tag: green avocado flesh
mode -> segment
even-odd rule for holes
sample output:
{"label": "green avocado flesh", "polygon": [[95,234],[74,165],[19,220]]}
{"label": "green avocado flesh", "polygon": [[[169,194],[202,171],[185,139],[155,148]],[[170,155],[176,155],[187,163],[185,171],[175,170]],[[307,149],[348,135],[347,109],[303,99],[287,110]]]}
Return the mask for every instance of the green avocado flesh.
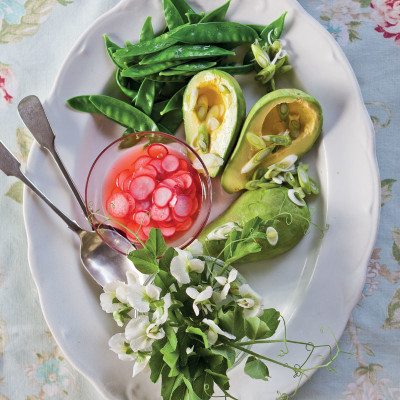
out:
{"label": "green avocado flesh", "polygon": [[283,134],[288,128],[288,119],[282,120],[278,110],[279,104],[286,103],[289,107],[289,118],[296,117],[301,126],[296,138],[292,138],[292,142],[288,147],[278,146],[259,166],[267,167],[280,161],[290,155],[295,154],[299,158],[304,154],[309,151],[321,132],[323,120],[322,110],[317,100],[306,93],[296,89],[279,89],[264,96],[254,105],[246,119],[236,146],[225,168],[221,181],[224,190],[229,193],[237,192],[243,189],[245,185],[252,177],[254,170],[242,174],[242,168],[259,150],[245,138],[248,133],[259,136]]}
{"label": "green avocado flesh", "polygon": [[[243,93],[236,79],[226,72],[211,69],[200,72],[193,77],[185,90],[183,102],[183,114],[186,138],[187,143],[193,147],[200,155],[211,153],[224,161],[222,165],[213,166],[206,163],[210,176],[215,177],[223,167],[235,144],[246,114],[246,107]],[[202,130],[203,139],[198,135]]]}
{"label": "green avocado flesh", "polygon": [[208,240],[207,235],[216,228],[228,222],[235,222],[242,226],[246,222],[258,216],[269,226],[275,228],[278,234],[278,241],[274,247],[265,239],[256,239],[262,248],[261,252],[250,254],[236,262],[240,262],[238,263],[269,259],[286,252],[295,246],[302,238],[305,234],[309,226],[310,214],[307,206],[300,207],[293,203],[288,197],[288,189],[284,187],[270,189],[261,189],[244,192],[224,213],[211,223],[207,225],[198,238],[204,247],[204,254],[219,258],[223,258],[223,250],[227,240]]}

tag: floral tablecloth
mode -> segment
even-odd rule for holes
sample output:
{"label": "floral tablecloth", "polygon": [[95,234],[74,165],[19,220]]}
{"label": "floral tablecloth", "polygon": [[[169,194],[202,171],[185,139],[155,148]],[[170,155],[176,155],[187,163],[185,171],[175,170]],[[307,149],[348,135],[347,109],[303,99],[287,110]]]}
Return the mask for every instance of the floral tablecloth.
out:
{"label": "floral tablecloth", "polygon": [[[296,394],[296,399],[341,400],[389,400],[400,399],[400,193],[400,142],[399,138],[400,112],[400,0],[300,0],[301,5],[311,14],[334,36],[345,52],[358,78],[365,101],[375,127],[377,154],[381,177],[382,209],[378,239],[370,259],[366,284],[358,304],[352,314],[340,343],[341,348],[354,354],[352,358],[340,357],[333,365],[337,372],[320,371]],[[31,278],[26,253],[27,245],[22,213],[22,184],[0,174],[0,213],[1,229],[0,252],[0,400],[79,399],[97,399],[102,398],[86,379],[71,367],[52,337],[42,316],[36,288]],[[78,1],[58,0],[0,0],[0,103],[1,139],[25,165],[32,140],[17,114],[17,104],[23,96],[34,93],[45,100],[65,56],[82,31],[97,17],[116,4],[117,0]]]}

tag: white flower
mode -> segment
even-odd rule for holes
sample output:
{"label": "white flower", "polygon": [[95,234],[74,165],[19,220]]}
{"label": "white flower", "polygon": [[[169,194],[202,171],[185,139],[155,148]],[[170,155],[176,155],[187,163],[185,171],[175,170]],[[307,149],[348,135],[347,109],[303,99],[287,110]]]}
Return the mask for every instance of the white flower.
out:
{"label": "white flower", "polygon": [[221,292],[221,300],[223,300],[226,298],[231,286],[230,284],[236,280],[238,272],[236,269],[232,269],[229,274],[227,278],[223,276],[219,276],[215,277],[215,278],[220,285],[224,287],[223,288]]}
{"label": "white flower", "polygon": [[197,239],[195,239],[190,245],[186,247],[186,251],[188,251],[194,256],[199,256],[203,255],[203,244]]}
{"label": "white flower", "polygon": [[204,269],[205,262],[198,259],[194,259],[192,254],[188,251],[184,251],[177,249],[178,255],[174,257],[171,261],[170,268],[171,273],[177,281],[181,284],[186,284],[190,283],[189,272],[195,272],[202,273]]}
{"label": "white flower", "polygon": [[128,302],[131,306],[139,312],[144,313],[148,312],[150,309],[150,303],[159,300],[161,291],[159,287],[150,284],[145,286],[139,285],[141,284],[131,283],[133,284],[127,285],[125,294]]}
{"label": "white flower", "polygon": [[167,293],[163,298],[164,303],[163,307],[158,308],[154,314],[154,316],[158,325],[162,325],[163,324],[167,321],[168,317],[168,310],[172,303],[171,298],[171,294]]}
{"label": "white flower", "polygon": [[235,339],[237,338],[233,335],[229,333],[224,331],[212,320],[204,318],[202,322],[209,326],[209,330],[207,332],[207,339],[209,344],[211,345],[215,344],[218,338],[218,334],[226,337],[229,339]]}
{"label": "white flower", "polygon": [[193,299],[194,299],[193,305],[193,309],[195,313],[196,316],[198,316],[200,311],[199,306],[198,308],[198,304],[202,310],[207,314],[207,312],[212,310],[209,301],[213,293],[212,287],[211,286],[207,286],[203,291],[199,292],[196,288],[192,287],[188,287],[186,290],[187,295]]}
{"label": "white flower", "polygon": [[151,356],[149,355],[138,355],[138,356],[133,367],[133,370],[132,377],[134,377],[141,372],[143,372],[146,368],[150,359]]}
{"label": "white flower", "polygon": [[[110,338],[108,343],[111,350],[117,354],[119,359],[125,361],[132,361],[136,360],[136,355],[130,348],[124,333],[119,333],[117,334],[116,334]],[[128,355],[127,352],[131,352]]]}
{"label": "white flower", "polygon": [[133,351],[141,351],[145,350],[150,347],[155,340],[161,339],[166,335],[162,328],[156,323],[150,321],[147,315],[142,315],[135,319],[132,319],[127,325],[125,331],[125,335]]}
{"label": "white flower", "polygon": [[246,284],[239,287],[239,292],[242,298],[237,300],[238,305],[243,308],[244,308],[243,312],[244,318],[247,318],[262,315],[262,298],[253,290],[251,288],[248,284]]}
{"label": "white flower", "polygon": [[[118,288],[125,285],[125,283],[120,281],[114,281],[106,284],[103,288],[104,292],[100,296],[100,303],[103,310],[107,313],[112,313],[124,307],[122,303],[118,298],[116,293]],[[120,302],[114,302],[116,298]]]}

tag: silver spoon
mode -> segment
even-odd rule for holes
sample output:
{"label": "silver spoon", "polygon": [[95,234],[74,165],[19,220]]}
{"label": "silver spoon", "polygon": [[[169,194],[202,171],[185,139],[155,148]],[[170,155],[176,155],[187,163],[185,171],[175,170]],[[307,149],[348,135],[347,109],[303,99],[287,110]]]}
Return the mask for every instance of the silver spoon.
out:
{"label": "silver spoon", "polygon": [[[81,262],[87,271],[99,285],[103,287],[106,283],[117,280],[122,281],[126,281],[126,272],[132,269],[132,263],[123,255],[109,247],[94,231],[89,232],[82,229],[74,221],[69,218],[52,203],[26,176],[20,169],[20,163],[0,140],[0,169],[8,176],[13,176],[19,179],[41,198],[67,225],[72,231],[79,235],[81,240],[80,253]],[[104,235],[106,235],[109,241],[120,247],[127,246],[125,250],[132,249],[132,244],[125,238],[117,232],[111,227],[104,227]]]}

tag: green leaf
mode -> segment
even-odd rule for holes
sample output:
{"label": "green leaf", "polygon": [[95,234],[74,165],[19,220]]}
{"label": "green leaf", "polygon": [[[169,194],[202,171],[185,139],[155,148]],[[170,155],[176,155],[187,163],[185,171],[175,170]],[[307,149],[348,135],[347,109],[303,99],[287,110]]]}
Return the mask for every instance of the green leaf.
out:
{"label": "green leaf", "polygon": [[128,318],[131,319],[130,315],[129,317],[129,312],[131,312],[133,308],[128,306],[113,312],[113,316],[114,320],[118,322],[119,321],[123,326],[125,322],[126,321],[124,320]]}
{"label": "green leaf", "polygon": [[158,272],[158,265],[156,259],[153,254],[146,248],[138,249],[133,251],[128,254],[128,259],[133,262],[135,266],[141,273],[149,275]]}
{"label": "green leaf", "polygon": [[203,372],[199,377],[194,380],[193,384],[193,388],[196,394],[199,396],[203,397],[204,400],[209,400],[212,396],[214,392],[214,381],[211,375],[207,373]]}
{"label": "green leaf", "polygon": [[154,284],[158,287],[162,289],[160,296],[162,297],[169,292],[169,289],[172,284],[176,282],[172,275],[168,272],[160,269],[154,279]]}
{"label": "green leaf", "polygon": [[167,365],[163,368],[162,373],[162,379],[161,392],[164,400],[170,400],[174,390],[182,383],[182,377],[183,376],[179,375],[176,377],[169,377],[170,369]]}
{"label": "green leaf", "polygon": [[146,242],[146,248],[157,258],[161,257],[163,255],[167,248],[165,241],[160,229],[151,228],[150,232],[149,233],[149,237]]}
{"label": "green leaf", "polygon": [[260,360],[252,356],[250,356],[247,360],[244,368],[244,372],[249,376],[254,379],[260,379],[265,381],[269,380],[266,378],[269,377],[269,372],[267,366]]}
{"label": "green leaf", "polygon": [[271,336],[272,335],[268,335],[269,331],[269,330],[266,324],[257,317],[250,317],[245,319],[245,333],[247,337],[251,340],[255,340]]}
{"label": "green leaf", "polygon": [[264,336],[264,338],[272,336],[275,333],[280,321],[280,313],[276,310],[272,308],[270,309],[265,309],[262,315],[258,318],[262,321],[267,325],[270,333],[268,336]]}
{"label": "green leaf", "polygon": [[29,152],[34,140],[31,134],[28,129],[24,127],[19,127],[21,128],[17,128],[16,133],[17,143],[20,153],[20,161],[24,162],[26,163],[28,158]]}
{"label": "green leaf", "polygon": [[23,202],[23,183],[20,181],[19,181],[12,184],[9,189],[5,195],[20,204],[24,203]]}
{"label": "green leaf", "polygon": [[162,370],[164,366],[163,358],[163,354],[160,352],[161,348],[165,345],[166,341],[165,337],[164,339],[158,340],[154,342],[153,343],[152,348],[152,352],[151,357],[149,361],[149,365],[151,372],[150,378],[153,383],[157,382],[161,374]]}
{"label": "green leaf", "polygon": [[154,38],[154,33],[152,25],[152,17],[150,16],[148,16],[145,21],[142,28],[140,36],[139,42],[143,42],[151,39]]}
{"label": "green leaf", "polygon": [[169,324],[165,324],[163,327],[167,338],[173,350],[176,350],[177,346],[177,338],[174,330]]}
{"label": "green leaf", "polygon": [[236,338],[236,340],[242,339],[245,335],[243,314],[239,308],[240,307],[236,307],[235,310],[231,310],[224,313],[222,307],[218,313],[219,324],[218,324],[221,328],[223,330],[233,334]]}
{"label": "green leaf", "polygon": [[163,355],[163,359],[165,362],[169,367],[170,368],[169,377],[178,376],[180,371],[179,370],[177,365],[179,358],[179,352],[175,351],[173,352],[168,352]]}
{"label": "green leaf", "polygon": [[234,364],[236,356],[236,354],[235,350],[231,347],[224,345],[216,347],[212,347],[211,350],[214,354],[220,355],[226,359],[228,364],[228,368],[229,368]]}
{"label": "green leaf", "polygon": [[209,369],[205,369],[204,373],[205,372],[212,376],[214,380],[214,381],[221,389],[228,390],[229,388],[229,379],[226,375],[215,372]]}
{"label": "green leaf", "polygon": [[[177,251],[172,247],[169,247],[165,252],[163,256],[159,261],[159,266],[160,270],[167,272],[170,274],[170,265],[173,258],[178,255]],[[174,282],[174,278],[172,278],[173,280]]]}
{"label": "green leaf", "polygon": [[204,400],[198,396],[197,395],[194,391],[194,390],[191,383],[190,382],[187,378],[183,376],[183,380],[188,390],[189,394],[189,396],[190,400]]}
{"label": "green leaf", "polygon": [[381,181],[381,206],[384,206],[392,197],[392,185],[397,181],[394,179],[385,179]]}
{"label": "green leaf", "polygon": [[204,345],[206,349],[210,347],[209,343],[208,345],[207,335],[199,328],[189,326],[186,330],[187,333],[191,333],[199,336],[203,339]]}

